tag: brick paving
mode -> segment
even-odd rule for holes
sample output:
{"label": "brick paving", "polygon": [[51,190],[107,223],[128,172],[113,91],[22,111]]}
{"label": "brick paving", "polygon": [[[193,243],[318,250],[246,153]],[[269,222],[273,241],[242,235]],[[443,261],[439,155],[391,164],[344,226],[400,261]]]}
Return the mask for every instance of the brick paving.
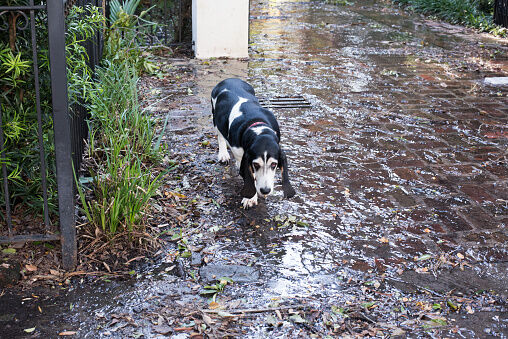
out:
{"label": "brick paving", "polygon": [[[495,255],[494,261],[508,257],[506,246],[508,211],[508,88],[484,86],[483,79],[487,76],[508,76],[507,41],[494,39],[454,26],[423,21],[380,2],[367,1],[349,6],[330,7],[324,11],[297,3],[263,4],[256,6],[253,13],[251,55],[248,76],[263,96],[304,94],[313,102],[314,108],[309,111],[277,111],[288,145],[295,143],[303,147],[291,151],[289,158],[299,167],[296,171],[302,188],[310,199],[316,196],[317,188],[329,196],[337,197],[332,207],[340,217],[331,223],[318,216],[329,227],[343,227],[357,223],[371,225],[372,214],[381,215],[371,229],[397,238],[410,234],[403,249],[409,255],[433,251],[429,243],[438,243],[437,249],[465,250],[474,247]],[[310,170],[330,179],[316,179],[320,186],[315,186],[306,173]],[[345,200],[340,192],[346,187],[352,192]],[[395,215],[405,222],[393,227]]]}

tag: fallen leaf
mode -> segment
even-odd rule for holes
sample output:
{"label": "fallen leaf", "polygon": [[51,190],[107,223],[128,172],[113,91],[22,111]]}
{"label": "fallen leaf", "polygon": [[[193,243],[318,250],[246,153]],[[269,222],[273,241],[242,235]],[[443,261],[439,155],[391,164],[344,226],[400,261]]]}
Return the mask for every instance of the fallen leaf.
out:
{"label": "fallen leaf", "polygon": [[459,252],[458,254],[457,252],[457,257],[460,259],[464,259],[464,255],[463,254]]}
{"label": "fallen leaf", "polygon": [[432,255],[430,254],[425,254],[416,259],[416,261],[422,261],[427,260],[432,258]]}
{"label": "fallen leaf", "polygon": [[447,303],[448,306],[454,311],[458,310],[459,306],[452,301],[453,300],[448,300]]}
{"label": "fallen leaf", "polygon": [[375,302],[364,302],[366,303],[362,303],[361,306],[367,309],[373,308],[375,306]]}
{"label": "fallen leaf", "polygon": [[24,329],[24,332],[29,333],[31,333],[35,331],[36,327],[32,327],[34,328],[30,328]]}
{"label": "fallen leaf", "polygon": [[5,248],[7,249],[3,249],[2,252],[4,254],[12,254],[16,253],[16,249],[12,248]]}
{"label": "fallen leaf", "polygon": [[281,312],[279,311],[281,310],[275,310],[275,312],[278,318],[281,320],[283,319],[282,316]]}
{"label": "fallen leaf", "polygon": [[57,276],[60,276],[61,274],[60,272],[56,270],[50,269],[50,274]]}
{"label": "fallen leaf", "polygon": [[180,193],[171,191],[170,190],[169,194],[174,197],[179,198],[186,198],[186,196]]}
{"label": "fallen leaf", "polygon": [[111,272],[111,270],[109,266],[106,262],[102,262],[105,267],[108,271],[109,272]]}
{"label": "fallen leaf", "polygon": [[428,273],[428,267],[424,267],[422,268],[417,268],[416,267],[415,272],[420,273]]}
{"label": "fallen leaf", "polygon": [[60,336],[69,336],[74,335],[78,332],[74,331],[62,331],[64,332],[60,332],[59,335]]}
{"label": "fallen leaf", "polygon": [[186,326],[188,327],[180,327],[174,328],[174,331],[188,331],[193,330],[193,327],[192,327]]}
{"label": "fallen leaf", "polygon": [[446,326],[447,324],[447,322],[445,318],[434,318],[436,319],[432,319],[429,321],[425,321],[422,326],[425,328],[433,328],[437,327]]}
{"label": "fallen leaf", "polygon": [[306,320],[302,318],[299,314],[295,314],[291,316],[290,315],[289,319],[296,323],[306,323]]}
{"label": "fallen leaf", "polygon": [[[170,326],[164,325],[158,325],[154,327],[154,331],[160,334],[165,335],[170,334],[168,333],[172,332],[172,328]],[[177,331],[176,327],[175,330],[176,331]],[[191,329],[193,328],[188,328]]]}
{"label": "fallen leaf", "polygon": [[26,270],[30,272],[33,272],[37,270],[37,266],[30,264],[26,264],[28,265],[25,265]]}
{"label": "fallen leaf", "polygon": [[214,301],[212,301],[209,305],[209,309],[216,309],[220,307],[220,304]]}
{"label": "fallen leaf", "polygon": [[347,188],[345,188],[344,191],[341,192],[344,196],[348,197],[352,194],[350,194],[350,190]]}
{"label": "fallen leaf", "polygon": [[214,323],[214,322],[211,317],[206,314],[203,313],[202,318],[205,323],[210,326],[210,325]]}
{"label": "fallen leaf", "polygon": [[393,337],[405,335],[406,332],[402,329],[400,328],[396,328],[392,331],[391,336]]}
{"label": "fallen leaf", "polygon": [[386,238],[386,237],[382,237],[377,240],[380,241],[382,243],[389,243],[389,239]]}

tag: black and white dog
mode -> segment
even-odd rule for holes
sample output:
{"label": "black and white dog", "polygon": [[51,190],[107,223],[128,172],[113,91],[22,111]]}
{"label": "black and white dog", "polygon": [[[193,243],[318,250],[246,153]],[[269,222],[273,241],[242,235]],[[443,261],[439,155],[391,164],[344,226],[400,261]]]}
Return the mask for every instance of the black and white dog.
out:
{"label": "black and white dog", "polygon": [[230,159],[226,144],[230,147],[244,181],[244,186],[241,192],[243,197],[242,202],[244,208],[252,207],[258,203],[257,199],[259,195],[264,197],[272,193],[274,186],[274,178],[277,167],[281,169],[282,175],[282,185],[285,197],[289,198],[295,195],[295,191],[290,183],[286,155],[279,145],[280,137],[279,126],[275,117],[271,111],[260,106],[259,102],[251,85],[242,80],[232,78],[221,81],[212,91],[211,95],[213,122],[217,132],[219,148],[218,158],[219,162],[226,162]]}

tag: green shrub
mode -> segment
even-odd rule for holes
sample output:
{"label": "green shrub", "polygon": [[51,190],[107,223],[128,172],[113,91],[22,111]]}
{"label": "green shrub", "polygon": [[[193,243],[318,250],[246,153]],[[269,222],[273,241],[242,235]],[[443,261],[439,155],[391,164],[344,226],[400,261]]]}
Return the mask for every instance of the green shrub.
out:
{"label": "green shrub", "polygon": [[[14,211],[38,215],[43,215],[43,195],[39,149],[38,117],[37,117],[30,30],[18,30],[15,35],[10,33],[0,36],[0,101],[5,142],[5,154],[1,162],[6,165],[9,184],[10,201]],[[88,58],[81,42],[94,35],[97,30],[101,28],[104,18],[95,7],[73,7],[66,18],[66,52],[70,103],[85,102],[92,84],[92,75],[86,63]],[[57,201],[55,155],[53,140],[53,128],[51,100],[47,28],[47,17],[45,11],[36,11],[36,22],[37,46],[42,124],[42,135],[45,157],[49,215],[55,217],[57,209]],[[0,197],[0,203],[6,203],[3,193]],[[11,4],[23,4],[22,0]],[[20,25],[19,19],[15,24]]]}
{"label": "green shrub", "polygon": [[130,65],[129,60],[124,61],[112,62],[106,60],[101,68],[97,70],[97,79],[96,89],[92,96],[93,98],[90,107],[92,122],[92,130],[100,131],[100,139],[95,139],[95,143],[108,145],[111,137],[115,139],[124,137],[130,141],[131,145],[131,150],[144,161],[148,161],[157,155],[154,152],[152,144],[154,136],[152,119],[141,111],[138,101],[137,94],[137,71]]}
{"label": "green shrub", "polygon": [[[155,175],[154,165],[159,159],[159,148],[154,146],[154,124],[151,117],[142,111],[138,102],[137,87],[139,68],[139,61],[143,59],[140,54],[130,52],[140,49],[131,47],[137,43],[136,39],[126,42],[125,26],[114,23],[108,31],[105,43],[105,53],[101,67],[96,68],[96,78],[88,105],[90,113],[89,128],[90,137],[88,151],[87,171],[90,179],[89,185],[78,185],[82,209],[90,224],[102,230],[109,240],[118,234],[126,232],[130,235],[134,231],[142,230],[144,223],[143,217],[149,206],[149,201],[156,193],[162,174]],[[126,20],[125,13],[120,11],[119,20]]]}
{"label": "green shrub", "polygon": [[493,0],[392,0],[395,2],[406,6],[415,11],[434,16],[454,24],[461,24],[497,35],[506,36],[506,29],[494,24],[492,15],[493,9]]}

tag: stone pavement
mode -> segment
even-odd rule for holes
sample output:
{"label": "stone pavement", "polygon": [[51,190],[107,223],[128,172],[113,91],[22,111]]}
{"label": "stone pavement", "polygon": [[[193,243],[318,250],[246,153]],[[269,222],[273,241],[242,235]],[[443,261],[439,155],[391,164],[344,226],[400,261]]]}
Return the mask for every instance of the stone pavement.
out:
{"label": "stone pavement", "polygon": [[[313,103],[314,108],[309,111],[292,112],[282,123],[287,145],[294,143],[302,146],[290,155],[292,162],[305,166],[298,173],[310,171],[319,173],[320,186],[308,190],[320,191],[337,199],[335,223],[343,224],[362,223],[375,229],[413,255],[429,251],[447,251],[458,245],[479,260],[505,260],[508,254],[506,249],[508,214],[508,88],[487,86],[482,82],[485,77],[506,76],[508,68],[507,41],[487,37],[459,27],[422,20],[407,14],[380,1],[357,1],[349,6],[329,6],[324,8],[315,2],[305,6],[298,2],[277,3],[269,1],[255,7],[252,25],[251,57],[248,74],[262,95],[304,95]],[[405,234],[413,234],[410,241],[403,239]]]}

